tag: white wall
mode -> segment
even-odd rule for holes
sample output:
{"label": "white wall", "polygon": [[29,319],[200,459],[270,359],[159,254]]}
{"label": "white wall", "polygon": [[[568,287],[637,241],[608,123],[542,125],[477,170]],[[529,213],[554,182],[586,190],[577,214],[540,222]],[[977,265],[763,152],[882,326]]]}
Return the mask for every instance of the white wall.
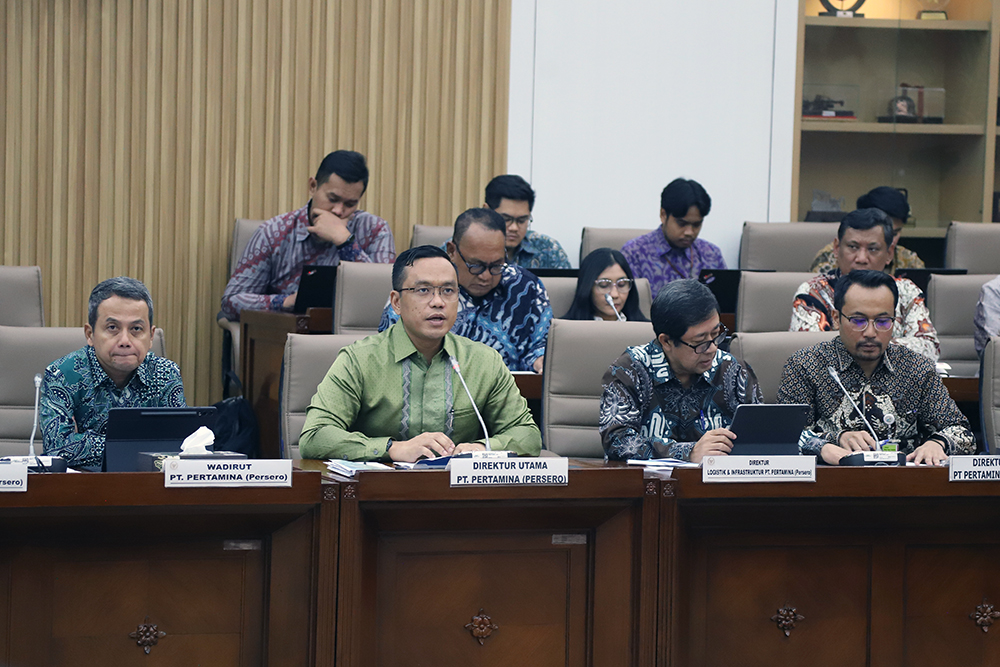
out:
{"label": "white wall", "polygon": [[701,235],[721,247],[730,266],[735,268],[743,221],[789,221],[790,211],[797,3],[793,0],[731,1],[633,0],[621,3],[593,0],[513,0],[508,171],[525,176],[537,190],[534,229],[558,238],[576,265],[582,226],[654,228],[659,222],[659,193],[670,180],[681,175],[702,182],[714,203]]}

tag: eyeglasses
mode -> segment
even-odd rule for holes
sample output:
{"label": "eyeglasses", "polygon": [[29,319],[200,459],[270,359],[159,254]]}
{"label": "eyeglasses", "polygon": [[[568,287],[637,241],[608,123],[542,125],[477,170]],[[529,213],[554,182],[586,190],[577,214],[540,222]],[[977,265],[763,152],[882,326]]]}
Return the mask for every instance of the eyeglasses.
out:
{"label": "eyeglasses", "polygon": [[720,331],[716,336],[709,340],[696,344],[691,344],[681,340],[677,341],[693,350],[697,354],[703,354],[709,350],[712,345],[717,347],[722,344],[728,334],[728,330],[724,325],[720,325]]}
{"label": "eyeglasses", "polygon": [[505,250],[503,261],[496,262],[488,265],[484,263],[469,263],[456,244],[455,248],[465,264],[469,272],[473,275],[479,275],[488,270],[490,274],[496,276],[501,274],[506,266],[507,255]]}
{"label": "eyeglasses", "polygon": [[874,318],[858,317],[847,317],[847,321],[856,332],[863,332],[867,330],[870,323],[874,325],[875,330],[884,332],[892,329],[896,321],[895,317],[878,317]]}
{"label": "eyeglasses", "polygon": [[532,221],[534,219],[529,215],[523,215],[519,218],[515,218],[514,216],[501,213],[499,217],[503,218],[504,224],[508,225],[512,222],[519,227],[523,227]]}
{"label": "eyeglasses", "polygon": [[457,300],[459,295],[459,289],[453,285],[433,286],[428,285],[409,288],[400,288],[398,292],[412,291],[415,298],[421,301],[431,301],[436,294],[445,302],[453,302]]}
{"label": "eyeglasses", "polygon": [[612,286],[616,287],[621,292],[626,292],[630,290],[633,282],[632,279],[626,278],[621,278],[614,281],[607,279],[598,279],[594,281],[595,287],[601,292],[610,292]]}

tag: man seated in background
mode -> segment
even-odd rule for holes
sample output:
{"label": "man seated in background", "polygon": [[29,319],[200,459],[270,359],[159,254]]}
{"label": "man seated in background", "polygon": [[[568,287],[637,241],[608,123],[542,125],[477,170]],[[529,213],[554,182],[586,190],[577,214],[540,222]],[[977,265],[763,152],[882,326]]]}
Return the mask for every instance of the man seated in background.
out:
{"label": "man seated in background", "polygon": [[515,175],[500,175],[491,180],[485,190],[485,206],[497,212],[503,219],[506,225],[505,240],[508,262],[526,269],[543,268],[571,268],[567,255],[559,243],[555,239],[530,229],[535,193],[531,187],[522,177]]}
{"label": "man seated in background", "polygon": [[[451,332],[485,344],[497,350],[510,370],[541,372],[548,331],[553,314],[545,288],[534,275],[506,262],[505,245],[506,226],[501,215],[489,208],[471,208],[459,215],[455,222],[452,240],[446,243],[447,253],[457,268],[459,285],[458,315]],[[389,304],[384,310],[378,331],[383,331],[397,321],[399,315]]]}
{"label": "man seated in background", "polygon": [[717,300],[708,287],[695,280],[680,280],[666,285],[652,302],[651,317],[656,338],[645,345],[629,347],[604,375],[599,427],[607,460],[663,458],[668,457],[699,462],[706,456],[729,454],[736,436],[729,429],[737,406],[746,403],[762,403],[762,395],[753,371],[719,348],[728,333],[719,320]]}
{"label": "man seated in background", "polygon": [[322,161],[315,176],[308,179],[309,201],[301,208],[266,221],[253,234],[225,289],[220,316],[236,322],[242,310],[291,310],[294,306],[303,265],[335,265],[342,261],[391,263],[395,256],[394,240],[388,222],[358,208],[359,202],[367,187],[369,175],[364,156],[357,152],[340,150],[329,154]]}
{"label": "man seated in background", "polygon": [[[346,347],[336,359],[308,407],[299,447],[303,458],[400,461],[413,462],[419,459],[486,449],[479,420],[461,381],[460,371],[486,423],[491,449],[538,455],[541,445],[541,435],[509,371],[496,350],[450,332],[458,311],[459,291],[456,269],[445,252],[433,246],[420,246],[402,252],[394,263],[390,303],[399,320],[383,332]],[[454,371],[451,360],[457,361],[459,369]]]}
{"label": "man seated in background", "polygon": [[984,350],[989,339],[994,336],[1000,335],[1000,275],[992,280],[984,284],[981,291],[974,318],[975,329],[974,340],[976,350],[981,359]]}
{"label": "man seated in background", "polygon": [[[940,464],[951,454],[972,454],[975,449],[975,441],[967,420],[950,397],[932,362],[925,356],[894,342],[892,333],[899,299],[898,280],[879,270],[855,270],[837,280],[833,301],[833,324],[841,334],[836,338],[798,351],[785,363],[777,399],[779,403],[801,403],[811,406],[811,417],[799,443],[803,452],[820,456],[828,464],[837,464],[841,458],[854,452],[877,449],[877,441],[899,440],[899,451],[907,453],[907,460],[917,463]],[[845,396],[829,369],[836,372],[851,397]],[[855,403],[864,414],[863,418],[854,407]]]}
{"label": "man seated in background", "polygon": [[[879,186],[858,198],[856,209],[875,208],[882,210],[889,218],[893,227],[893,239],[889,252],[890,260],[884,271],[894,275],[897,269],[916,268],[925,268],[924,262],[913,252],[898,245],[902,229],[910,215],[910,208],[905,195],[898,189],[886,186]],[[825,273],[835,270],[838,265],[833,243],[831,242],[817,253],[809,271],[819,273]]]}
{"label": "man seated in background", "polygon": [[648,278],[654,298],[669,281],[681,279],[698,279],[701,269],[727,269],[720,248],[709,242],[698,238],[704,221],[711,209],[711,199],[703,187],[697,181],[678,178],[667,185],[661,193],[660,227],[649,233],[629,241],[622,247],[622,252],[636,276]]}
{"label": "man seated in background", "polygon": [[[790,331],[831,331],[837,328],[833,298],[837,279],[855,270],[883,270],[889,261],[893,235],[892,225],[885,213],[874,207],[850,212],[841,222],[834,246],[839,266],[834,272],[820,275],[800,285],[794,297]],[[939,342],[921,291],[911,280],[896,277],[898,297],[892,336],[895,341],[935,362],[940,356]]]}
{"label": "man seated in background", "polygon": [[109,408],[122,407],[185,407],[185,397],[179,369],[174,362],[156,356],[150,351],[154,332],[152,299],[144,283],[128,277],[116,277],[102,282],[93,289],[89,298],[88,323],[83,326],[88,345],[53,362],[45,369],[40,398],[40,421],[45,455],[64,457],[71,466],[94,466],[102,463]]}

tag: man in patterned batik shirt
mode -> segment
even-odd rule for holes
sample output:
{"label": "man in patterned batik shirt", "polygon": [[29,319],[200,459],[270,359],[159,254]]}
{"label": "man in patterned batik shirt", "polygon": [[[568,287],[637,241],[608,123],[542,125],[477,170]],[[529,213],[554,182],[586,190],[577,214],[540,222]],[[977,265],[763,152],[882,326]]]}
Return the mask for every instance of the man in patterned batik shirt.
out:
{"label": "man in patterned batik shirt", "polygon": [[219,316],[235,322],[241,310],[291,310],[294,306],[303,265],[336,265],[341,261],[391,263],[395,258],[394,238],[388,223],[375,215],[358,209],[360,199],[367,187],[369,174],[364,156],[357,152],[340,150],[329,154],[322,161],[315,176],[308,180],[310,201],[301,208],[268,220],[259,227],[251,238],[225,289]]}
{"label": "man in patterned batik shirt", "polygon": [[[842,457],[854,452],[875,449],[878,441],[899,440],[899,451],[907,453],[907,460],[917,463],[942,464],[950,454],[972,454],[975,449],[975,441],[967,420],[953,401],[930,360],[893,340],[893,325],[899,297],[897,280],[879,270],[855,270],[837,281],[834,297],[833,322],[841,334],[836,338],[801,350],[786,361],[777,398],[779,403],[799,403],[811,406],[811,415],[800,442],[801,451],[819,456],[827,463],[836,464]],[[851,396],[847,398],[834,377],[835,373]]]}
{"label": "man in patterned batik shirt", "polygon": [[[485,344],[497,350],[510,370],[541,372],[552,311],[545,288],[532,273],[506,263],[504,219],[490,208],[471,208],[459,215],[454,226],[453,239],[446,244],[447,253],[457,268],[460,290],[457,318],[451,332]],[[380,332],[386,330],[399,319],[391,304],[385,307],[379,327]]]}
{"label": "man in patterned batik shirt", "polygon": [[174,362],[156,356],[150,351],[154,332],[152,299],[146,287],[139,281],[125,276],[103,281],[92,290],[89,301],[88,323],[83,326],[88,345],[48,365],[44,375],[40,401],[40,420],[45,454],[63,457],[71,466],[97,466],[103,459],[108,412],[111,407],[185,407],[185,397],[179,369]]}
{"label": "man in patterned batik shirt", "polygon": [[[834,245],[838,260],[838,269],[832,273],[819,275],[799,286],[794,298],[790,331],[835,331],[833,295],[837,279],[853,270],[870,270],[883,271],[890,258],[889,250],[892,246],[893,228],[888,216],[877,208],[867,208],[850,212],[841,222]],[[898,299],[892,335],[894,341],[936,362],[940,354],[939,342],[921,291],[913,282],[905,278],[896,278]]]}
{"label": "man in patterned batik shirt", "polygon": [[728,333],[719,321],[717,301],[708,288],[695,280],[680,280],[666,285],[652,302],[651,317],[656,338],[645,345],[630,347],[609,369],[603,379],[604,390],[601,404],[599,426],[607,460],[663,458],[668,457],[699,462],[706,456],[725,455],[730,452],[735,435],[729,430],[737,405],[762,402],[762,395],[752,369],[739,363],[733,356],[718,347]]}

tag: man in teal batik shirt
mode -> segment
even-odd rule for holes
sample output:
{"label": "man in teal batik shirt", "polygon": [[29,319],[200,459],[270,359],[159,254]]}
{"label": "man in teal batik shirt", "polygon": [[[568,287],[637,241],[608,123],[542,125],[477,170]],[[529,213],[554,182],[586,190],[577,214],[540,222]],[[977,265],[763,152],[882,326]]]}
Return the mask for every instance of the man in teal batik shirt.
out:
{"label": "man in teal batik shirt", "polygon": [[395,260],[390,304],[400,320],[376,336],[371,336],[344,349],[318,387],[309,407],[299,444],[302,457],[405,461],[486,449],[480,423],[451,360],[455,359],[486,424],[491,448],[537,456],[541,446],[541,435],[500,354],[488,346],[449,333],[456,319],[459,291],[456,269],[445,252],[433,246],[421,246],[404,252]]}

